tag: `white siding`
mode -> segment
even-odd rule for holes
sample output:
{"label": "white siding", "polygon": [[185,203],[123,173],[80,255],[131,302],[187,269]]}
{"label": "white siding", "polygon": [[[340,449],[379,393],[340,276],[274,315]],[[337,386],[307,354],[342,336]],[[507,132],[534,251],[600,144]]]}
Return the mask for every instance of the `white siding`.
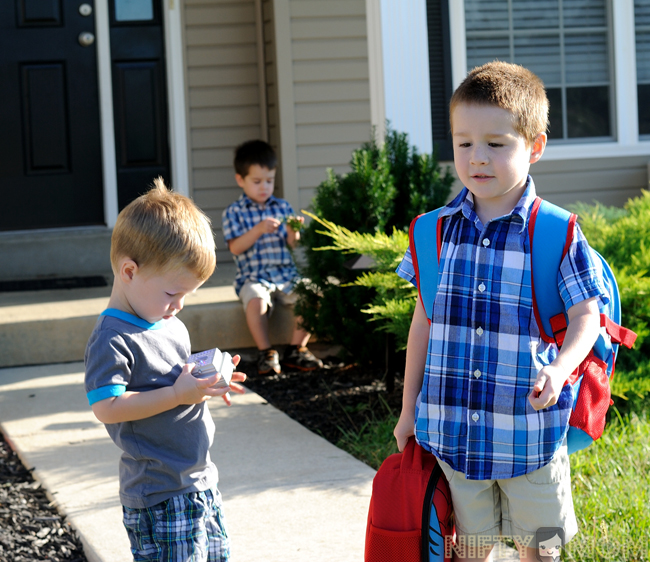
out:
{"label": "white siding", "polygon": [[221,232],[221,212],[242,193],[235,181],[232,162],[234,149],[239,143],[264,136],[261,126],[262,120],[260,102],[255,0],[184,0],[184,7],[188,103],[188,123],[191,160],[192,196],[212,220],[219,250],[218,259],[230,259]]}
{"label": "white siding", "polygon": [[390,0],[381,0],[381,25],[383,49],[383,67],[386,117],[394,130],[408,133],[411,144],[417,146],[420,153],[429,153],[433,150],[431,119],[429,65],[426,0],[401,0],[397,2]]}

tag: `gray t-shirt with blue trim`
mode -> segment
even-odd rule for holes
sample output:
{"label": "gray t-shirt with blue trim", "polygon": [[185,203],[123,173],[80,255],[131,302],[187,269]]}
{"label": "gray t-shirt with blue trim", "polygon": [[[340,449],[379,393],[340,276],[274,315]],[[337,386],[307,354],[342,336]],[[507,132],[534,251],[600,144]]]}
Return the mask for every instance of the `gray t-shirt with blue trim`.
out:
{"label": "gray t-shirt with blue trim", "polygon": [[[213,441],[215,427],[206,402],[194,405],[184,405],[142,420],[105,425],[109,435],[123,452],[119,468],[121,504],[131,508],[148,508],[172,497],[196,491],[203,491],[217,485],[218,472],[208,453]],[[173,385],[191,352],[189,334],[183,323],[175,317],[152,324],[130,314],[109,308],[99,317],[87,345],[85,356],[85,385],[90,404],[130,391],[142,392]]]}

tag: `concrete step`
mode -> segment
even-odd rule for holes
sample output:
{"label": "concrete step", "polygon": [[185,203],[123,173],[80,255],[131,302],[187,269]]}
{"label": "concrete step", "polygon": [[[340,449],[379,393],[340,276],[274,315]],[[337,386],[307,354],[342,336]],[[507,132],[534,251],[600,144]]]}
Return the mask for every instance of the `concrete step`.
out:
{"label": "concrete step", "polygon": [[[82,289],[0,293],[0,367],[62,363],[82,360],[86,344],[98,316],[106,307],[110,293],[110,287]],[[185,308],[177,315],[186,325],[190,333],[193,352],[215,347],[226,349],[256,347],[247,328],[244,312],[232,285],[235,274],[235,264],[228,263],[220,266],[211,279],[193,295],[188,296],[185,301]],[[289,343],[293,325],[292,309],[278,305],[270,321],[270,333],[272,344],[280,345]]]}

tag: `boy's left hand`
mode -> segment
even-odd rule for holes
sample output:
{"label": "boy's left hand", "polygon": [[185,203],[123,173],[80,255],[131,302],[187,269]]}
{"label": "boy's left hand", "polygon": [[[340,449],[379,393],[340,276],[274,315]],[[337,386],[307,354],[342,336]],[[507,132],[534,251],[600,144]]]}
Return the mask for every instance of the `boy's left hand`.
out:
{"label": "boy's left hand", "polygon": [[531,392],[528,397],[530,403],[535,410],[540,410],[551,406],[557,403],[560,394],[568,376],[564,369],[551,364],[542,368],[538,373],[535,383]]}
{"label": "boy's left hand", "polygon": [[[243,382],[247,379],[247,375],[241,372],[233,372],[229,386],[230,391],[232,391],[238,394],[245,394],[245,388],[233,381]],[[231,398],[229,392],[227,392],[221,396],[227,406],[231,406]],[[235,355],[232,360],[234,365],[237,366],[242,358],[238,355]]]}

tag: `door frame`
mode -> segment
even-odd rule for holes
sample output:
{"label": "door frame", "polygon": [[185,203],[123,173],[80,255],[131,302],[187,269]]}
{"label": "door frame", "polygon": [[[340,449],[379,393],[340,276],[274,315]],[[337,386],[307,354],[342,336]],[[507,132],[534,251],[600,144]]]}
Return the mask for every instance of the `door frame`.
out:
{"label": "door frame", "polygon": [[[190,179],[186,109],[186,93],[183,33],[181,7],[182,0],[162,0],[165,46],[169,136],[172,179],[172,186],[176,192],[189,196]],[[95,16],[99,90],[100,122],[102,147],[104,208],[105,224],[110,228],[114,227],[118,214],[118,200],[115,143],[109,23],[108,2],[104,0],[95,0]]]}

